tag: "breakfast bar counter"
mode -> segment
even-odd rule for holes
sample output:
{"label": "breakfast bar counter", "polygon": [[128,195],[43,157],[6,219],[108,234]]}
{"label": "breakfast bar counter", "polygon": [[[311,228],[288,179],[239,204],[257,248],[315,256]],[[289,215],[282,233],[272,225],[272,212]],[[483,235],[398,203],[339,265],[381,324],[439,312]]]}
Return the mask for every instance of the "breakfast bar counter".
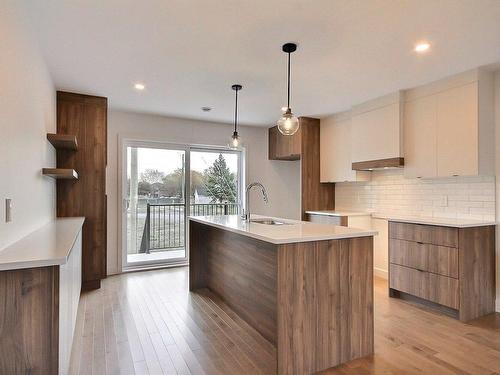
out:
{"label": "breakfast bar counter", "polygon": [[236,313],[277,348],[277,374],[311,374],[372,353],[374,349],[373,312],[373,236],[377,232],[352,228],[273,218],[252,217],[250,222],[242,220],[238,215],[190,217],[189,224],[190,270],[190,291],[207,288],[222,298]]}

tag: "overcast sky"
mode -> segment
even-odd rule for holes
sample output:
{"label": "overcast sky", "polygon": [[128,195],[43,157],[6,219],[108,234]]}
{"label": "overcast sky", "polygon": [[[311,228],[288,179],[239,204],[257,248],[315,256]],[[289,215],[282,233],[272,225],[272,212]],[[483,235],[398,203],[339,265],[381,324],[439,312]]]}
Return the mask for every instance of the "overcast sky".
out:
{"label": "overcast sky", "polygon": [[[167,174],[182,166],[182,157],[185,151],[147,148],[138,148],[138,170],[139,176],[145,169],[156,169]],[[207,152],[191,151],[191,169],[200,172],[202,172],[215,162],[220,152]],[[224,154],[228,166],[231,172],[236,173],[237,171],[237,155],[233,153]],[[128,175],[130,175],[130,150],[127,154],[128,160],[127,167]]]}

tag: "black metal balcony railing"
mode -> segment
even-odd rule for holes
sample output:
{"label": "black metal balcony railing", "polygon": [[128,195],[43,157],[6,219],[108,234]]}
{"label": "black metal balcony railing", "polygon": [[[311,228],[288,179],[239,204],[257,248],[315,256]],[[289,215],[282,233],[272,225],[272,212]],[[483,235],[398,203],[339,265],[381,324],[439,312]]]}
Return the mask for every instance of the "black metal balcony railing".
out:
{"label": "black metal balcony railing", "polygon": [[[185,241],[185,205],[182,203],[154,204],[147,204],[145,223],[139,252],[142,253],[148,253],[152,250],[180,248],[184,247]],[[189,204],[189,215],[194,216],[223,215],[239,214],[239,204],[235,203],[212,203],[208,204]]]}

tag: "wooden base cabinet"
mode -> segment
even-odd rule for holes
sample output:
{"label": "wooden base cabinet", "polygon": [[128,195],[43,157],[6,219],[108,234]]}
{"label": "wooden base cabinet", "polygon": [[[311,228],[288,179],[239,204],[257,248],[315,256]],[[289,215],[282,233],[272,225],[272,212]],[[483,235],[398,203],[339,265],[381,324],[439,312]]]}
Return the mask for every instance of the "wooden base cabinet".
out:
{"label": "wooden base cabinet", "polygon": [[81,287],[81,265],[82,237],[80,231],[66,264],[50,266],[0,271],[0,374],[27,374],[50,375],[58,374],[65,375],[69,373],[70,358]]}
{"label": "wooden base cabinet", "polygon": [[405,298],[412,296],[419,298],[422,303],[430,303],[434,307],[449,313],[463,321],[468,321],[494,312],[495,298],[495,226],[457,228],[397,222],[389,222],[389,287],[391,296]]}

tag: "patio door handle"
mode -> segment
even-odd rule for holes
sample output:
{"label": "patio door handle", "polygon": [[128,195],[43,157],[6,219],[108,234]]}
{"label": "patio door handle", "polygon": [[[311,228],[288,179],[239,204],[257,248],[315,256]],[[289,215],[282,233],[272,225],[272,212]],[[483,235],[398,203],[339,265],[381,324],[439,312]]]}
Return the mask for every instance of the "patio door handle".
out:
{"label": "patio door handle", "polygon": [[129,204],[127,199],[125,198],[123,198],[122,201],[122,211],[125,212],[127,211]]}

